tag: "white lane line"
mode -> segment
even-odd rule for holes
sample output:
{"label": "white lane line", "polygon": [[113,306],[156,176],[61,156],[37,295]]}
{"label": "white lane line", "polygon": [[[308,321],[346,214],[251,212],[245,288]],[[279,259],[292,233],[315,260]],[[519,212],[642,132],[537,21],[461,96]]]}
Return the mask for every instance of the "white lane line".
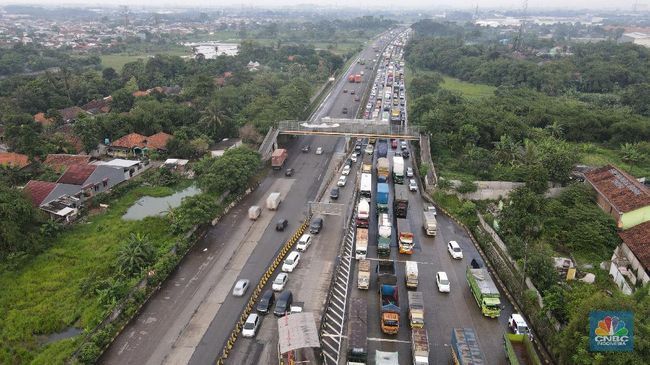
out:
{"label": "white lane line", "polygon": [[411,341],[398,340],[394,339],[373,338],[372,338],[367,338],[368,341],[383,342],[400,343],[411,344]]}

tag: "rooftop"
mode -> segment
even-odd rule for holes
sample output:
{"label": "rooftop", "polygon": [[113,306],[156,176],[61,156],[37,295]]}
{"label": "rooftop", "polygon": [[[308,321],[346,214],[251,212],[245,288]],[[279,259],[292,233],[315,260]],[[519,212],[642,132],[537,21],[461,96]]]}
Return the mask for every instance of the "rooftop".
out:
{"label": "rooftop", "polygon": [[107,161],[103,161],[99,163],[100,165],[109,166],[119,167],[126,168],[138,165],[141,162],[138,160],[116,159],[112,159],[114,160]]}
{"label": "rooftop", "polygon": [[86,180],[87,180],[97,167],[96,165],[80,164],[74,165],[68,167],[64,174],[58,179],[57,183],[76,185],[83,185]]}
{"label": "rooftop", "polygon": [[589,182],[600,194],[606,198],[609,202],[618,212],[623,213],[635,210],[650,205],[650,191],[633,177],[629,175],[625,172],[612,165],[608,165],[590,171],[585,173],[585,177]]}
{"label": "rooftop", "polygon": [[10,152],[0,152],[0,165],[21,168],[28,166],[30,164],[28,156],[22,154]]}
{"label": "rooftop", "polygon": [[57,154],[48,154],[43,164],[45,164],[54,168],[58,170],[64,170],[68,167],[73,165],[84,164],[89,164],[91,157],[90,155]]}
{"label": "rooftop", "polygon": [[30,180],[26,185],[22,191],[31,199],[33,206],[37,207],[41,205],[45,199],[54,189],[57,184],[52,182],[48,182],[35,180]]}
{"label": "rooftop", "polygon": [[650,271],[650,221],[648,221],[618,233],[621,238],[634,254],[645,269],[645,270]]}
{"label": "rooftop", "polygon": [[148,148],[165,149],[167,142],[173,137],[165,132],[160,132],[148,137],[147,137],[137,133],[132,133],[124,136],[114,141],[111,145],[113,147],[132,148],[137,147],[144,148]]}

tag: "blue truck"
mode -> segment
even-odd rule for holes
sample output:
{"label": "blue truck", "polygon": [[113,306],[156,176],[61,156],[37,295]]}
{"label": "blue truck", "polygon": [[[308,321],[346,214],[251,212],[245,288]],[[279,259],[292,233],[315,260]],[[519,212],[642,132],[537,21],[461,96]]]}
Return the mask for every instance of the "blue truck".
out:
{"label": "blue truck", "polygon": [[378,157],[387,157],[388,147],[386,140],[381,140],[378,144],[377,149],[378,153]]}
{"label": "blue truck", "polygon": [[377,205],[377,209],[379,213],[384,213],[388,211],[389,191],[389,187],[387,183],[377,183],[377,199],[376,201]]}

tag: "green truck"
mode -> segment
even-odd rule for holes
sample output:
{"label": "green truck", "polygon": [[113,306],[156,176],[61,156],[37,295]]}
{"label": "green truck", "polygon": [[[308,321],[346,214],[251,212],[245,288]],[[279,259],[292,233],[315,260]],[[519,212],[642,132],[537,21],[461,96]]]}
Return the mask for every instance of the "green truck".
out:
{"label": "green truck", "polygon": [[378,256],[382,258],[386,258],[390,257],[391,247],[390,248],[391,241],[389,237],[378,236],[377,252]]}
{"label": "green truck", "polygon": [[504,344],[507,357],[510,365],[541,365],[541,361],[536,353],[528,334],[516,334],[506,333],[504,336]]}
{"label": "green truck", "polygon": [[475,260],[472,259],[471,266],[467,266],[466,273],[466,277],[471,291],[479,307],[484,315],[493,318],[499,317],[501,308],[500,298],[500,294],[487,269],[481,265]]}

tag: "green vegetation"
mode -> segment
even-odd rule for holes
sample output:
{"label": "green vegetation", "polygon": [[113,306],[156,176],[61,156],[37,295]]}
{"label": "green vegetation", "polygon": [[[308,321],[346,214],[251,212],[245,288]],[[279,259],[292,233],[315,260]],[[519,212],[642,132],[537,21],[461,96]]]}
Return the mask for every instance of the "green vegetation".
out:
{"label": "green vegetation", "polygon": [[483,84],[478,84],[462,81],[458,79],[451,77],[447,76],[443,76],[443,83],[440,84],[440,87],[444,89],[461,93],[464,97],[470,99],[477,98],[488,97],[493,95],[496,88],[492,86]]}

